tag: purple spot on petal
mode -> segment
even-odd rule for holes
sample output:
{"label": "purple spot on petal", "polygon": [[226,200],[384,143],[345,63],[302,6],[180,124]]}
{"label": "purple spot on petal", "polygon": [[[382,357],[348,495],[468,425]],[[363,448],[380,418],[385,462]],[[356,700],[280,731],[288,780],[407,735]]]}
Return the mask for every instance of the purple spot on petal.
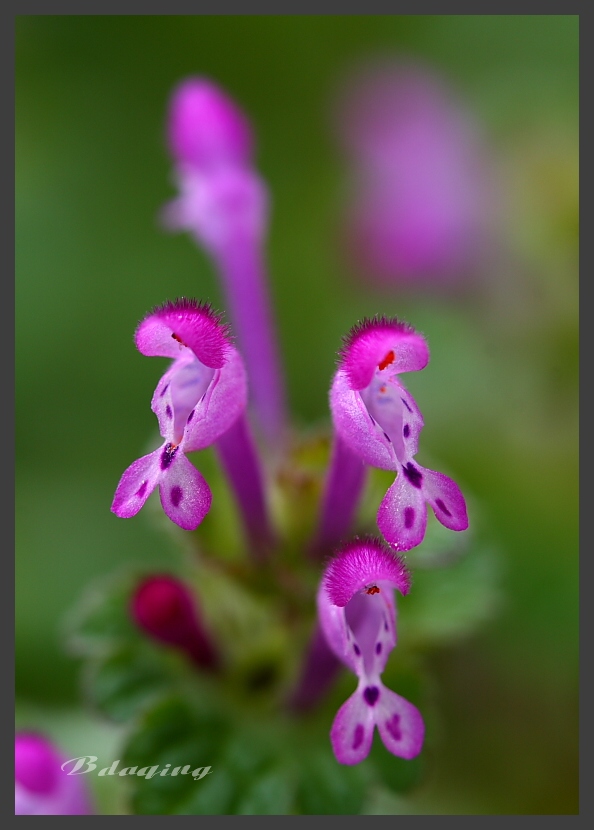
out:
{"label": "purple spot on petal", "polygon": [[166,384],[161,393],[160,397],[163,397],[167,391],[168,387],[169,389],[169,384]]}
{"label": "purple spot on petal", "polygon": [[388,622],[385,618],[384,621],[384,629],[387,633],[389,631],[389,627]]}
{"label": "purple spot on petal", "polygon": [[165,447],[161,456],[160,463],[161,470],[165,470],[169,468],[177,452],[178,448],[177,446],[173,446],[171,443],[167,443]]}
{"label": "purple spot on petal", "polygon": [[421,489],[423,476],[420,472],[412,463],[413,462],[409,462],[402,467],[404,475],[411,485],[417,489]]}
{"label": "purple spot on petal", "polygon": [[414,524],[415,512],[414,508],[410,507],[406,507],[404,511],[404,524],[406,529],[410,529]]}
{"label": "purple spot on petal", "polygon": [[374,686],[370,686],[365,689],[363,695],[366,702],[369,706],[374,706],[378,699],[380,693],[378,688]]}
{"label": "purple spot on petal", "polygon": [[364,728],[362,724],[357,724],[354,733],[352,747],[355,750],[359,748],[363,741],[364,737]]}
{"label": "purple spot on petal", "polygon": [[377,655],[381,654],[382,648],[382,644],[381,642],[377,642],[375,647],[375,651]]}
{"label": "purple spot on petal", "polygon": [[166,407],[165,413],[166,411],[166,415],[170,420],[172,416],[172,410],[170,406],[168,404]]}
{"label": "purple spot on petal", "polygon": [[405,438],[408,438],[410,433],[410,428],[408,424],[405,424],[403,428],[403,434]]}
{"label": "purple spot on petal", "polygon": [[183,492],[181,486],[176,485],[171,488],[170,494],[170,498],[173,506],[177,508],[181,502],[183,497]]}
{"label": "purple spot on petal", "polygon": [[194,416],[195,412],[195,410],[192,410],[189,415],[187,421],[187,423],[190,423]]}
{"label": "purple spot on petal", "polygon": [[358,656],[361,654],[360,649],[356,643],[354,644],[353,645],[353,649],[356,655]]}
{"label": "purple spot on petal", "polygon": [[394,714],[390,720],[386,721],[385,725],[387,730],[393,738],[397,741],[401,740],[402,736],[401,731],[399,727],[400,716],[398,714]]}
{"label": "purple spot on petal", "polygon": [[412,410],[407,402],[404,398],[401,398],[401,399],[408,411],[412,413]]}
{"label": "purple spot on petal", "polygon": [[438,508],[444,513],[448,516],[452,516],[450,512],[441,499],[437,499],[435,503]]}
{"label": "purple spot on petal", "polygon": [[139,498],[142,498],[145,494],[147,489],[148,483],[147,481],[144,481],[139,488],[135,495]]}

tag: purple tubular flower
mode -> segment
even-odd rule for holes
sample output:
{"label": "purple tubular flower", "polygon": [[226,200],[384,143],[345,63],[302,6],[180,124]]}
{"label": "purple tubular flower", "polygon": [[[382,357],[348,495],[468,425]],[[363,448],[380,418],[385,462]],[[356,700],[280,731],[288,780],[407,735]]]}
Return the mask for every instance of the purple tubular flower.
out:
{"label": "purple tubular flower", "polygon": [[143,579],[136,588],[131,599],[130,611],[135,623],[146,633],[160,642],[181,649],[199,668],[212,671],[217,669],[219,665],[218,655],[199,617],[197,603],[187,587],[178,579],[167,574],[154,574]]}
{"label": "purple tubular flower", "polygon": [[328,644],[336,656],[358,676],[357,689],[338,711],[331,728],[330,737],[335,756],[340,763],[352,765],[363,761],[370,752],[375,725],[388,751],[406,759],[413,759],[421,750],[424,738],[424,723],[421,715],[414,705],[385,687],[381,680],[388,656],[396,644],[396,611],[394,588],[404,595],[410,590],[410,578],[403,561],[389,551],[378,539],[366,538],[351,541],[342,546],[328,565],[321,581],[317,597],[319,620]]}
{"label": "purple tubular flower", "polygon": [[252,167],[252,136],[247,120],[232,101],[214,84],[203,78],[188,78],[173,93],[169,113],[169,146],[176,165],[176,174],[180,196],[164,208],[163,221],[171,229],[189,231],[213,258],[222,279],[230,316],[250,377],[250,390],[261,428],[269,441],[280,441],[285,428],[285,399],[277,345],[268,293],[267,278],[262,249],[268,221],[268,198],[264,184]]}
{"label": "purple tubular flower", "polygon": [[61,769],[67,759],[48,739],[41,735],[31,732],[20,732],[15,735],[15,815],[89,815],[93,813],[87,787],[79,775],[69,775]]}
{"label": "purple tubular flower", "polygon": [[267,503],[263,478],[256,446],[250,431],[247,419],[243,413],[234,423],[216,442],[216,448],[220,461],[234,492],[243,520],[252,555],[257,561],[265,559],[275,539],[275,535],[271,526]]}
{"label": "purple tubular flower", "polygon": [[118,517],[127,518],[135,516],[158,485],[162,506],[167,516],[184,530],[195,530],[210,509],[212,495],[206,481],[186,457],[186,453],[206,448],[222,436],[245,410],[247,398],[247,381],[242,359],[237,350],[230,343],[227,331],[210,307],[192,300],[181,299],[157,308],[139,324],[135,336],[136,346],[144,355],[173,357],[174,361],[161,379],[154,393],[151,406],[159,421],[160,434],[165,439],[160,448],[134,462],[123,474],[116,490],[111,509]]}
{"label": "purple tubular flower", "polygon": [[335,434],[333,439],[328,473],[325,483],[318,529],[309,552],[315,559],[325,555],[348,533],[356,512],[357,507],[365,485],[367,468],[359,455],[355,454],[339,435]]}
{"label": "purple tubular flower", "polygon": [[315,707],[328,691],[342,666],[341,662],[330,648],[318,620],[314,627],[312,632],[298,680],[287,701],[287,705],[290,711],[297,713],[307,712]]}
{"label": "purple tubular flower", "polygon": [[[347,535],[353,522],[366,480],[367,466],[335,432],[333,438],[329,468],[325,483],[317,531],[309,549],[309,555],[314,559],[322,559]],[[318,622],[313,630],[297,684],[289,700],[289,706],[296,711],[305,711],[317,704],[335,680],[341,665],[327,644]]]}
{"label": "purple tubular flower", "polygon": [[253,155],[253,138],[248,121],[240,111],[219,89],[215,84],[204,78],[189,78],[178,85],[171,99],[168,129],[168,141],[171,152],[178,164],[203,170],[207,170],[226,164],[247,166],[251,163]]}
{"label": "purple tubular flower", "polygon": [[368,276],[383,285],[410,284],[452,285],[468,277],[485,253],[489,215],[493,200],[486,157],[476,124],[439,76],[423,66],[392,62],[367,67],[358,73],[344,89],[338,120],[339,133],[352,169],[354,199],[348,220],[348,243],[359,265]]}
{"label": "purple tubular flower", "polygon": [[459,487],[447,476],[424,468],[415,461],[423,419],[414,399],[399,380],[398,373],[423,369],[429,361],[429,351],[424,338],[409,326],[395,319],[374,318],[354,327],[346,339],[341,352],[340,363],[331,387],[330,404],[335,429],[344,442],[369,465],[397,472],[397,478],[382,501],[377,516],[378,526],[385,538],[396,550],[405,551],[421,543],[424,538],[427,520],[426,502],[430,504],[438,520],[449,529],[461,531],[469,527],[465,501]]}

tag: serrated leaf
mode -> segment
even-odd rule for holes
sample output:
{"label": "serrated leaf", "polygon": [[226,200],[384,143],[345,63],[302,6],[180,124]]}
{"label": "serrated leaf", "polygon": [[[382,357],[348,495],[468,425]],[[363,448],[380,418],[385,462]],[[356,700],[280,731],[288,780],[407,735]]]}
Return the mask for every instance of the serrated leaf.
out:
{"label": "serrated leaf", "polygon": [[[157,774],[148,779],[142,776],[130,776],[129,781],[133,811],[139,814],[194,814],[195,794],[205,786],[207,790],[207,806],[210,791],[215,802],[222,794],[216,795],[218,784],[210,785],[207,780],[223,770],[219,761],[221,744],[225,741],[228,731],[228,724],[217,714],[207,707],[202,711],[192,707],[182,698],[169,698],[158,701],[150,710],[145,711],[127,742],[123,754],[123,763],[127,766],[159,766]],[[190,770],[211,766],[211,770],[203,779],[195,780]],[[189,765],[190,773],[171,776],[171,770]]]}
{"label": "serrated leaf", "polygon": [[116,722],[123,722],[133,717],[144,708],[160,693],[167,687],[171,679],[171,673],[166,664],[148,645],[132,643],[119,648],[101,657],[97,658],[90,664],[86,680],[88,692],[94,704],[105,714]]}
{"label": "serrated leaf", "polygon": [[351,766],[342,765],[337,762],[329,747],[327,751],[319,750],[306,759],[301,769],[297,792],[297,813],[312,815],[347,815],[358,814],[363,806],[370,769],[364,769],[363,765]]}
{"label": "serrated leaf", "polygon": [[[127,763],[155,763],[151,759],[173,750],[176,746],[192,740],[197,741],[195,755],[218,753],[218,749],[227,732],[227,723],[216,713],[209,708],[200,711],[190,706],[188,702],[179,697],[173,696],[160,700],[142,715],[127,742],[125,752]],[[194,759],[203,764],[208,762],[197,757]],[[137,760],[130,760],[133,754]],[[186,763],[192,763],[192,759],[188,759]]]}
{"label": "serrated leaf", "polygon": [[292,812],[294,797],[294,783],[287,769],[281,768],[270,770],[257,777],[240,798],[235,810],[236,815],[286,815]]}
{"label": "serrated leaf", "polygon": [[275,755],[274,734],[265,734],[261,731],[253,729],[239,731],[233,730],[226,741],[221,746],[221,754],[225,767],[231,771],[235,777],[251,780],[268,766]]}
{"label": "serrated leaf", "polygon": [[203,779],[191,782],[193,787],[187,791],[185,800],[178,804],[171,814],[182,815],[231,815],[231,806],[236,795],[236,784],[228,771],[222,767],[214,770]]}

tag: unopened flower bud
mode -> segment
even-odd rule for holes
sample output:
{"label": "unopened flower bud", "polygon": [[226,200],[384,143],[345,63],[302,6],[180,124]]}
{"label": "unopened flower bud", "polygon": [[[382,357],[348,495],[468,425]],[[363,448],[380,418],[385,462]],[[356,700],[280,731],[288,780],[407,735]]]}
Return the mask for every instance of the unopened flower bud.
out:
{"label": "unopened flower bud", "polygon": [[131,601],[131,612],[135,622],[143,631],[162,643],[176,647],[186,653],[196,665],[204,669],[215,669],[218,664],[218,656],[200,620],[195,600],[186,586],[175,577],[165,574],[147,576],[136,588]]}

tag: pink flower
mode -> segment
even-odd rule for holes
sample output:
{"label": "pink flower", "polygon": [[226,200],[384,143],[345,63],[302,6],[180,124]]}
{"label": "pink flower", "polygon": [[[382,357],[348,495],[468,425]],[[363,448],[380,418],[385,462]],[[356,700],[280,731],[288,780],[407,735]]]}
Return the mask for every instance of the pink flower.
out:
{"label": "pink flower", "polygon": [[386,749],[395,755],[411,760],[421,752],[424,738],[424,723],[421,715],[414,705],[384,686],[381,679],[389,654],[396,645],[396,610],[394,588],[404,595],[410,590],[410,578],[403,561],[386,549],[379,540],[368,538],[351,541],[342,546],[326,568],[317,596],[319,620],[328,645],[337,657],[358,676],[357,689],[339,709],[331,728],[330,737],[335,756],[340,763],[353,765],[365,760],[370,751],[376,725]]}
{"label": "pink flower", "polygon": [[116,490],[111,509],[118,517],[127,518],[135,516],[158,485],[162,505],[166,515],[183,529],[194,530],[209,512],[212,496],[208,484],[186,457],[186,453],[208,447],[230,429],[244,411],[247,399],[247,381],[241,356],[231,344],[226,329],[210,307],[192,300],[182,299],[157,308],[140,323],[135,334],[136,345],[143,355],[172,357],[174,361],[161,379],[154,393],[151,406],[157,417],[164,442],[158,449],[134,462],[123,474]]}
{"label": "pink flower", "polygon": [[15,737],[15,815],[92,815],[90,798],[85,784],[79,775],[70,776],[60,768],[67,759],[48,739],[41,735],[31,732],[18,732]]}
{"label": "pink flower", "polygon": [[178,166],[207,171],[223,165],[244,166],[251,164],[253,153],[253,138],[250,124],[238,107],[210,80],[200,77],[189,77],[177,86],[171,98],[168,125],[168,140],[170,151]]}
{"label": "pink flower", "polygon": [[412,395],[406,389],[399,378],[401,372],[421,370],[428,364],[429,352],[425,339],[411,327],[393,318],[374,318],[354,327],[346,338],[330,392],[330,404],[335,430],[352,451],[369,465],[397,472],[396,481],[388,490],[379,508],[377,518],[378,526],[385,538],[396,550],[405,551],[420,544],[424,538],[427,520],[426,502],[430,504],[438,520],[447,528],[458,531],[465,530],[468,526],[465,500],[458,486],[447,476],[423,467],[414,460],[423,423],[423,417]]}

